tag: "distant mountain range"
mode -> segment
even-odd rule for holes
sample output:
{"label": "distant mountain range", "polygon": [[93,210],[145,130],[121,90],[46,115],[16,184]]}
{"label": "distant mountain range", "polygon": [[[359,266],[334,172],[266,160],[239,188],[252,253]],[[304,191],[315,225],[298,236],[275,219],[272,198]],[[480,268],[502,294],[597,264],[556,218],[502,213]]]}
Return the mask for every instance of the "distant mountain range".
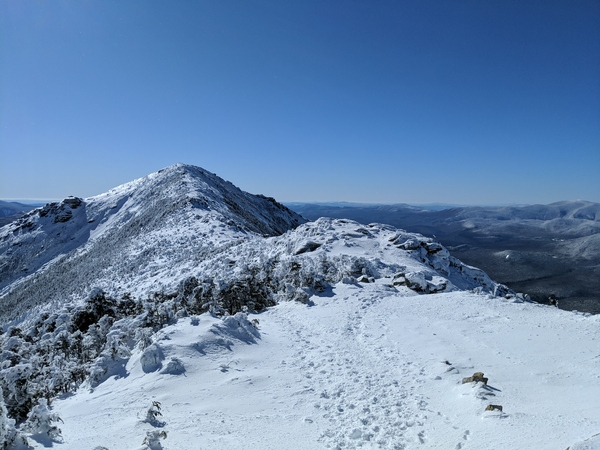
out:
{"label": "distant mountain range", "polygon": [[565,201],[546,205],[534,205],[515,207],[462,207],[434,210],[403,204],[394,205],[326,204],[296,203],[288,205],[307,219],[314,220],[320,217],[348,218],[366,224],[374,222],[384,223],[434,237],[450,249],[451,253],[467,263],[482,268],[494,279],[518,291],[530,294],[535,301],[548,302],[550,295],[559,298],[559,307],[600,313],[600,220],[600,204],[586,201]]}
{"label": "distant mountain range", "polygon": [[41,203],[25,203],[10,201],[6,201],[0,200],[0,227],[1,227],[19,218],[20,216],[36,207],[44,205]]}

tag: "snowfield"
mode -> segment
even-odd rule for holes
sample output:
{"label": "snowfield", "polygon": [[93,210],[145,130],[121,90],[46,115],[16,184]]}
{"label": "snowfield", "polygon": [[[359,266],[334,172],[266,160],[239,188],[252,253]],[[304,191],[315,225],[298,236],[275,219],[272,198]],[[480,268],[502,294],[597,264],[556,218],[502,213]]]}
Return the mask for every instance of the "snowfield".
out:
{"label": "snowfield", "polygon": [[[310,306],[294,302],[283,303],[249,319],[259,319],[258,334],[244,330],[245,320],[227,325],[206,313],[195,323],[188,317],[157,332],[152,339],[162,354],[161,369],[146,373],[141,362],[143,351],[135,351],[123,376],[111,378],[94,389],[82,387],[75,395],[54,401],[54,410],[62,419],[63,444],[55,443],[55,448],[82,449],[103,446],[109,449],[139,449],[148,430],[167,431],[161,446],[166,449],[435,449],[600,448],[599,444],[573,445],[600,432],[599,316],[587,316],[529,303],[518,303],[482,294],[459,292],[424,295],[396,291],[384,281],[370,284],[339,284],[323,296],[312,296]],[[158,427],[143,421],[153,401],[160,401],[162,416]],[[487,386],[480,383],[461,383],[463,378],[480,371],[489,379]],[[180,361],[186,371],[175,375],[164,372],[172,358]],[[502,405],[503,411],[484,411],[489,404]]]}
{"label": "snowfield", "polygon": [[270,198],[248,194],[201,168],[179,164],[86,200],[73,197],[45,206],[0,229],[0,448],[13,450],[38,449],[108,450],[421,449],[600,449],[600,317],[538,305],[489,278],[482,270],[463,264],[433,239],[386,225],[322,218],[310,223]]}

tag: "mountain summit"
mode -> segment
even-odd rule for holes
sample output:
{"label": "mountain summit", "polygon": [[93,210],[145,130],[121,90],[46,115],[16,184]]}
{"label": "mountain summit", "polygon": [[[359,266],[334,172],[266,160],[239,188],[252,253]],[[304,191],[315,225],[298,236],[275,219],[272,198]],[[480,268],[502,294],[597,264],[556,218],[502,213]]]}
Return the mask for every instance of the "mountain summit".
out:
{"label": "mountain summit", "polygon": [[144,177],[114,188],[105,193],[89,198],[70,197],[34,210],[12,223],[0,229],[0,301],[5,315],[14,316],[15,311],[23,312],[33,305],[79,297],[93,285],[108,288],[117,285],[136,293],[163,289],[219,248],[250,237],[279,235],[305,222],[303,218],[269,197],[249,194],[203,168],[182,164],[176,164]]}

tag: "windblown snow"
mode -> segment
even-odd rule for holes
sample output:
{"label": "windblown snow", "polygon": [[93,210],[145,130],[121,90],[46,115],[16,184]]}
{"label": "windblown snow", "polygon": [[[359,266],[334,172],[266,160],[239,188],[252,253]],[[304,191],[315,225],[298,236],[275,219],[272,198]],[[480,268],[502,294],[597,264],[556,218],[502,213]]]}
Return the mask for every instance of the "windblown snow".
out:
{"label": "windblown snow", "polygon": [[[487,295],[462,292],[422,295],[395,292],[383,282],[363,285],[337,284],[327,296],[313,296],[311,306],[289,301],[248,319],[259,319],[258,332],[248,331],[245,319],[230,317],[228,323],[203,314],[196,324],[187,317],[153,335],[154,347],[160,351],[160,367],[149,373],[144,372],[144,351],[135,350],[122,377],[112,378],[92,390],[84,386],[76,395],[54,402],[54,410],[61,416],[64,444],[54,444],[58,448],[93,448],[99,444],[110,449],[138,449],[147,432],[166,430],[165,449],[441,449],[578,448],[599,448],[573,444],[597,433],[600,426],[598,368],[598,316],[588,317],[530,303],[515,303]],[[147,410],[156,400],[162,407],[159,427],[144,421]],[[489,378],[488,384],[460,382],[479,370]],[[172,361],[180,361],[186,371],[174,374],[167,369]],[[486,411],[487,405],[502,405],[502,411]]]}
{"label": "windblown snow", "polygon": [[4,333],[0,335],[0,436],[10,448],[105,449],[496,449],[517,448],[600,449],[599,317],[539,305],[491,280],[483,271],[461,263],[433,239],[381,224],[365,226],[349,220],[323,218],[309,223],[270,198],[247,194],[203,169],[179,164],[90,199],[70,198],[35,211],[0,230],[0,300]]}

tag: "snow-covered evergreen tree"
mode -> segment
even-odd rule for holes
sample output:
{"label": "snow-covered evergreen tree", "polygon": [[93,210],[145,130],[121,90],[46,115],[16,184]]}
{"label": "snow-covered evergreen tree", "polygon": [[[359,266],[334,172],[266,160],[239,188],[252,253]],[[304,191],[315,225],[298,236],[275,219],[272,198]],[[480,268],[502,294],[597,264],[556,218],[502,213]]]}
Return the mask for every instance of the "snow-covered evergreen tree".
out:
{"label": "snow-covered evergreen tree", "polygon": [[51,440],[56,441],[61,440],[61,430],[55,425],[52,424],[63,420],[59,416],[51,411],[45,398],[40,398],[37,405],[32,408],[25,422],[22,426],[22,431],[35,435],[47,435]]}

